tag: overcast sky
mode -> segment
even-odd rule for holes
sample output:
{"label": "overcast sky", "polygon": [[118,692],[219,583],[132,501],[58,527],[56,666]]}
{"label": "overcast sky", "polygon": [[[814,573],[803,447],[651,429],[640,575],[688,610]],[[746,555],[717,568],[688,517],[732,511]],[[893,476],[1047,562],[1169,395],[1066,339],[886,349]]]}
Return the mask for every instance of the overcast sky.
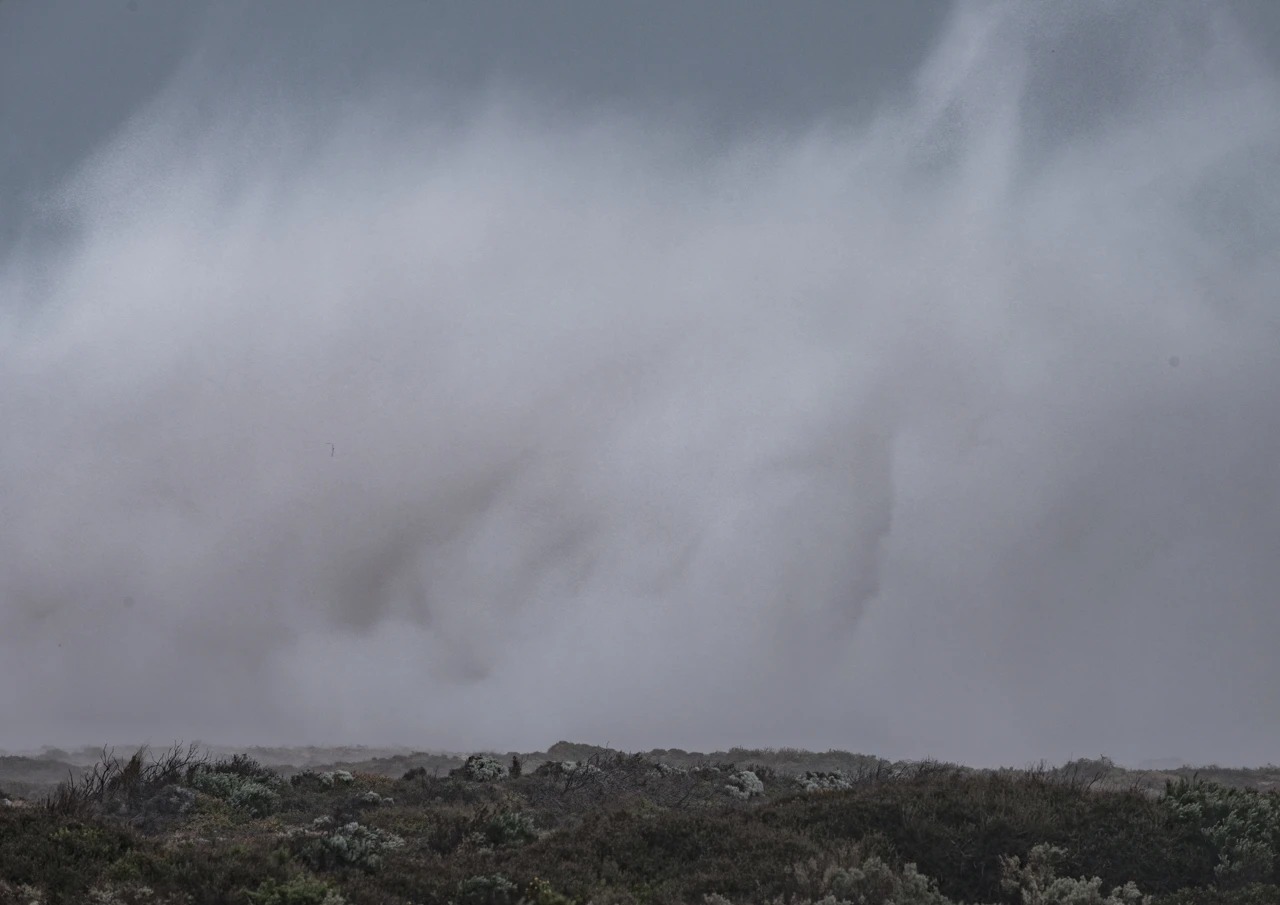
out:
{"label": "overcast sky", "polygon": [[226,744],[403,744],[442,749],[540,749],[562,738],[631,749],[796,746],[991,764],[1094,755],[1265,764],[1280,750],[1280,5],[1269,2],[687,2],[229,2],[0,0],[0,748],[193,739]]}

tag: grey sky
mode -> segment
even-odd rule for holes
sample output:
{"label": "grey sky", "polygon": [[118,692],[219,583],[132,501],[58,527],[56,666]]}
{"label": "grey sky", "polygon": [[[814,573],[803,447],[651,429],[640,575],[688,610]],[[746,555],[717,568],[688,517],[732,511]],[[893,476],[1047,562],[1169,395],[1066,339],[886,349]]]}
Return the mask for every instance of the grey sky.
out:
{"label": "grey sky", "polygon": [[1280,745],[1280,405],[1280,92],[1276,6],[1262,3],[665,3],[33,3],[0,1],[0,205],[0,374],[0,748],[134,739],[531,748],[568,738],[639,748],[798,745],[990,763],[1091,754],[1261,763]]}

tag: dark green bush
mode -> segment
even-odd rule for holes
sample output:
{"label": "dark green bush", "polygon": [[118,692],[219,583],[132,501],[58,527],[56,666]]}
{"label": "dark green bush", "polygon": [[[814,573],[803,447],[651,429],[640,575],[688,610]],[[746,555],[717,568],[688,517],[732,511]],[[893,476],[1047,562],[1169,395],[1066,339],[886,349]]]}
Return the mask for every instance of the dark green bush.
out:
{"label": "dark green bush", "polygon": [[525,813],[505,811],[497,813],[485,820],[480,831],[489,844],[501,847],[516,847],[536,840],[539,835],[531,817]]}
{"label": "dark green bush", "polygon": [[24,884],[47,889],[53,902],[81,902],[88,888],[98,881],[109,867],[133,851],[140,842],[135,834],[126,827],[67,817],[32,808],[2,808],[0,812],[0,879],[15,886]]}

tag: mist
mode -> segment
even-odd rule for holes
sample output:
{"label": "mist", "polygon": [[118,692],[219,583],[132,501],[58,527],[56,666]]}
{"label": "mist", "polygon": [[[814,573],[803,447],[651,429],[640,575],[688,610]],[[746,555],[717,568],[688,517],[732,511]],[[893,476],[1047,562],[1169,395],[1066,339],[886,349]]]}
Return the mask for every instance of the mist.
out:
{"label": "mist", "polygon": [[[702,69],[733,85],[714,48],[683,47],[688,83],[611,70],[588,28],[566,52],[600,55],[617,85],[547,68],[542,80],[475,63],[465,74],[410,65],[403,42],[379,62],[377,38],[424,28],[430,4],[293,6],[283,13],[195,6],[169,24],[164,55],[108,122],[62,144],[68,160],[20,169],[0,281],[0,747],[200,738],[227,744],[400,744],[452,750],[534,750],[564,738],[630,749],[792,746],[991,764],[1092,755],[1260,765],[1280,747],[1280,90],[1275,51],[1242,4],[959,3],[934,20],[877,12],[857,39],[869,54],[877,28],[910,32],[920,47],[824,93],[699,94]],[[346,21],[373,43],[339,56]],[[294,35],[273,51],[264,15]]]}

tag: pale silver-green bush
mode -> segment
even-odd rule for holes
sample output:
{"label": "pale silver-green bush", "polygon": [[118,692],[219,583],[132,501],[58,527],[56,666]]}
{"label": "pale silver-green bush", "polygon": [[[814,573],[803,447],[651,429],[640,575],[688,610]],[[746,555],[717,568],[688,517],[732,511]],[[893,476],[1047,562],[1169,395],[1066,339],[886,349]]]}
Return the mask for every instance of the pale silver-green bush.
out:
{"label": "pale silver-green bush", "polygon": [[301,857],[315,869],[320,870],[343,866],[352,866],[368,872],[375,872],[381,865],[384,853],[402,847],[405,841],[397,835],[379,829],[367,827],[355,822],[350,822],[334,830],[319,833],[305,832],[314,838],[302,851]]}
{"label": "pale silver-green bush", "polygon": [[852,784],[848,777],[840,771],[823,772],[807,771],[798,779],[802,786],[808,792],[827,790],[847,789],[852,788]]}
{"label": "pale silver-green bush", "polygon": [[489,782],[504,778],[508,773],[507,766],[491,756],[483,754],[473,754],[467,758],[462,767],[450,772],[452,774],[457,774],[470,781],[477,782]]}
{"label": "pale silver-green bush", "polygon": [[1066,851],[1060,848],[1043,844],[1033,847],[1024,866],[1017,857],[1002,856],[1002,886],[1007,892],[1020,891],[1023,905],[1149,905],[1152,897],[1143,895],[1132,881],[1113,889],[1110,894],[1103,894],[1101,878],[1087,879],[1056,878],[1055,871]]}
{"label": "pale silver-green bush", "polygon": [[729,782],[725,787],[726,791],[733,797],[744,800],[764,794],[765,788],[763,783],[753,771],[741,771],[730,777]]}
{"label": "pale silver-green bush", "polygon": [[199,771],[190,776],[189,785],[196,790],[225,801],[232,806],[245,810],[255,817],[263,817],[275,812],[279,803],[279,796],[273,788],[263,781],[234,773]]}
{"label": "pale silver-green bush", "polygon": [[829,893],[816,905],[837,905],[841,903],[875,903],[879,905],[952,905],[938,890],[936,883],[918,872],[915,864],[906,864],[901,873],[896,872],[886,863],[876,856],[870,856],[858,867],[834,871],[829,882]]}
{"label": "pale silver-green bush", "polygon": [[1239,886],[1270,879],[1274,872],[1280,840],[1280,800],[1273,794],[1265,794],[1250,790],[1229,788],[1216,783],[1199,783],[1183,781],[1168,784],[1161,801],[1179,817],[1196,825],[1214,847],[1219,862],[1214,871],[1222,886]]}

